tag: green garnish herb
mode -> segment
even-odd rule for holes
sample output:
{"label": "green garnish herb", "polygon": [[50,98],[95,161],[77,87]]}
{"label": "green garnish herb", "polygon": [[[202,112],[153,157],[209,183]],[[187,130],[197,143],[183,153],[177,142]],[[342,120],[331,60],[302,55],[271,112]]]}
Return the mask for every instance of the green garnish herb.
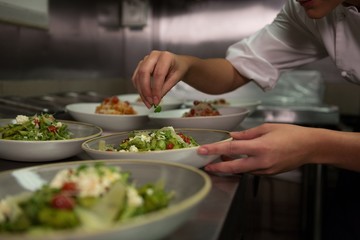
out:
{"label": "green garnish herb", "polygon": [[154,112],[157,113],[161,112],[162,109],[160,105],[154,105]]}

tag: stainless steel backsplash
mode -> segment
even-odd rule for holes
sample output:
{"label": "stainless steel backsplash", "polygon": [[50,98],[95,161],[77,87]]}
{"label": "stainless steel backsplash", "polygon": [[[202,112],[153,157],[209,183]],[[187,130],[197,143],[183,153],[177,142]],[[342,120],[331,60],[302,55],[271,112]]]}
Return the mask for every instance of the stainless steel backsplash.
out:
{"label": "stainless steel backsplash", "polygon": [[[146,25],[137,27],[123,26],[123,1],[115,0],[99,0],[95,1],[73,0],[49,0],[49,16],[50,22],[48,31],[22,26],[0,23],[0,50],[1,54],[0,63],[0,79],[78,79],[129,78],[138,61],[153,49],[169,50],[178,53],[195,55],[201,57],[224,57],[227,46],[254,32],[266,24],[270,23],[282,6],[284,0],[158,0],[150,1],[146,17]],[[131,3],[142,0],[123,0]]]}

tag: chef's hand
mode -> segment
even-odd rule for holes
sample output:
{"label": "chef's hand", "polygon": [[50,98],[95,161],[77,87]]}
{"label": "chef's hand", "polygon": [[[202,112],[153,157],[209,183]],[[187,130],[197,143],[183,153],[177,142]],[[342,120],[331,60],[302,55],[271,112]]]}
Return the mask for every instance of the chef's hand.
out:
{"label": "chef's hand", "polygon": [[187,71],[189,67],[189,65],[186,60],[182,57],[172,53],[165,51],[152,51],[149,55],[145,56],[144,59],[139,62],[137,68],[136,68],[132,77],[132,81],[134,86],[138,91],[145,105],[149,108],[153,105],[158,105],[161,99],[176,83],[180,81]]}
{"label": "chef's hand", "polygon": [[222,162],[210,164],[205,167],[205,170],[212,172],[225,173],[251,173],[257,175],[271,175],[295,169],[308,162],[311,151],[311,128],[302,127],[288,124],[263,124],[261,126],[238,132],[232,132],[233,141],[204,145],[199,148],[198,153],[203,155],[222,154]]}

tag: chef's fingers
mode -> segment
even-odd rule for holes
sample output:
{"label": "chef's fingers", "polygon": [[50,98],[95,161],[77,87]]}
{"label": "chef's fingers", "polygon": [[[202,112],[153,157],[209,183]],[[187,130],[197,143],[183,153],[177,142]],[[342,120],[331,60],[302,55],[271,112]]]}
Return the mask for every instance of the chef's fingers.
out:
{"label": "chef's fingers", "polygon": [[256,127],[245,130],[235,132],[231,132],[230,134],[233,139],[240,140],[248,140],[260,137],[268,132],[265,126],[263,125]]}
{"label": "chef's fingers", "polygon": [[171,52],[164,51],[159,55],[152,75],[151,88],[151,94],[153,98],[153,102],[156,106],[157,105],[159,104],[161,99],[170,89],[173,85],[172,82],[172,78],[176,77],[176,75],[172,74],[172,69],[174,66],[174,54],[170,53]]}
{"label": "chef's fingers", "polygon": [[151,77],[155,68],[159,53],[153,51],[150,55],[144,57],[144,59],[140,61],[133,75],[132,80],[135,87],[138,91],[143,101],[148,108],[150,108],[153,104],[153,98],[151,92]]}
{"label": "chef's fingers", "polygon": [[[146,73],[142,73],[142,79],[139,75],[139,69],[143,63],[143,61],[145,60],[141,60],[138,64],[133,74],[131,79],[134,87],[136,88],[144,104],[149,108],[151,108],[152,104],[152,101],[148,101],[144,96],[142,90],[144,86],[145,88],[146,83],[150,84],[150,77],[151,73],[145,74]],[[145,76],[149,76],[147,81],[147,77]],[[152,98],[149,99],[152,100]]]}
{"label": "chef's fingers", "polygon": [[221,162],[220,162],[209,164],[205,166],[205,170],[210,172],[223,173],[228,173],[232,174],[241,173],[250,173],[258,175],[262,174],[263,172],[262,173],[263,168],[260,167],[258,162],[255,158],[251,157],[244,157],[242,158],[238,158],[238,159]]}
{"label": "chef's fingers", "polygon": [[227,155],[232,156],[245,155],[249,155],[249,156],[258,154],[261,150],[261,147],[255,143],[253,142],[256,140],[233,140],[231,141],[221,142],[209,144],[206,144],[199,147],[198,152],[199,154],[204,155]]}
{"label": "chef's fingers", "polygon": [[221,155],[221,157],[220,157],[222,161],[230,161],[235,159],[237,157],[226,155]]}

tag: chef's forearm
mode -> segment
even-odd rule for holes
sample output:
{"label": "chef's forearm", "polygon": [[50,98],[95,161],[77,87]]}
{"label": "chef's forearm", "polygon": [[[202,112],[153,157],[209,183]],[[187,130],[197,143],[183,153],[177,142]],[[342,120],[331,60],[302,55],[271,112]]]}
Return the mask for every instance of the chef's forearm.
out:
{"label": "chef's forearm", "polygon": [[332,165],[336,167],[347,169],[355,171],[360,171],[360,133],[348,132],[337,131],[322,129],[316,129],[314,133],[314,139],[311,141],[315,141],[313,147],[312,161],[315,163],[326,164]]}
{"label": "chef's forearm", "polygon": [[228,92],[234,90],[239,87],[247,83],[249,80],[239,74],[229,61],[220,58],[214,59],[201,59],[192,57],[184,56],[180,56],[186,59],[189,64],[189,68],[186,74],[182,80],[197,89],[206,93],[211,94],[220,94]]}

